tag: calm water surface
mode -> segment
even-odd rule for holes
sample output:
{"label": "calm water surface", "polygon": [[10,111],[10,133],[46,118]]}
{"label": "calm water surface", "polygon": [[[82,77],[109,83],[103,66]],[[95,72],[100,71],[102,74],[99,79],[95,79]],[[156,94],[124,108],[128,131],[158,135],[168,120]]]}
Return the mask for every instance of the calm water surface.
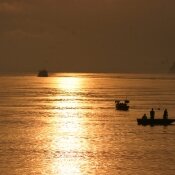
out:
{"label": "calm water surface", "polygon": [[[164,108],[168,109],[170,118],[175,118],[175,75],[147,75],[125,74],[54,74],[47,78],[40,78],[33,75],[14,76],[10,75],[0,75],[0,86],[0,175],[133,175],[175,175],[175,125],[165,127],[161,126],[150,127],[138,126],[135,119],[142,116],[146,112],[148,116],[151,108],[155,109],[157,118],[162,116]],[[115,110],[114,100],[118,98],[127,98],[130,100],[131,109],[127,112]]]}

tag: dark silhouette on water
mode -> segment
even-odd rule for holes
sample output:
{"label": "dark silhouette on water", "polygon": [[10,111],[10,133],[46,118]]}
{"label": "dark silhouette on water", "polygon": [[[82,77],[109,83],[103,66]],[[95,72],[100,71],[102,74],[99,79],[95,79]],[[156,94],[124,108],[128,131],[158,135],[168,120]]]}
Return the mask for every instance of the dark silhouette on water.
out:
{"label": "dark silhouette on water", "polygon": [[172,124],[174,121],[175,123],[175,119],[146,119],[146,120],[141,118],[139,119],[138,117],[137,121],[138,125],[152,125],[150,126],[159,125],[164,125],[164,126]]}
{"label": "dark silhouette on water", "polygon": [[152,107],[152,110],[150,112],[150,116],[149,120],[146,116],[146,114],[144,114],[142,118],[137,118],[137,121],[138,125],[152,125],[150,126],[159,125],[166,125],[164,126],[168,125],[173,124],[171,123],[175,122],[175,119],[168,119],[168,113],[167,109],[165,109],[163,114],[163,118],[159,118],[157,119],[153,118],[155,117],[155,112]]}
{"label": "dark silhouette on water", "polygon": [[48,71],[44,69],[39,71],[37,76],[40,77],[48,77]]}
{"label": "dark silhouette on water", "polygon": [[147,117],[145,113],[142,118],[142,120],[147,120]]}
{"label": "dark silhouette on water", "polygon": [[128,106],[129,100],[115,100],[116,108],[116,110],[120,110],[127,111],[129,110],[129,104]]}
{"label": "dark silhouette on water", "polygon": [[150,118],[153,119],[154,119],[155,115],[155,112],[153,108],[152,109],[150,112]]}
{"label": "dark silhouette on water", "polygon": [[168,113],[167,109],[165,109],[163,115],[163,119],[168,119]]}

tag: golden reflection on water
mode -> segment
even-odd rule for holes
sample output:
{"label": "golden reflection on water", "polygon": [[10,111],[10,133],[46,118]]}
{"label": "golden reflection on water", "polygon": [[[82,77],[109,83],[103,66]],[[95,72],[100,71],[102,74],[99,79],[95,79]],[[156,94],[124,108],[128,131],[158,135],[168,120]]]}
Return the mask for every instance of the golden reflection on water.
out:
{"label": "golden reflection on water", "polygon": [[81,85],[82,81],[81,78],[75,77],[60,77],[58,80],[58,88],[63,90],[66,91],[71,91],[75,89],[80,89],[82,84]]}
{"label": "golden reflection on water", "polygon": [[76,97],[74,93],[69,94],[69,92],[73,92],[75,89],[77,90],[81,88],[81,79],[76,77],[77,78],[71,77],[60,77],[62,78],[58,78],[57,85],[56,83],[58,90],[60,90],[65,91],[64,98],[63,100],[54,101],[54,105],[56,109],[58,106],[58,111],[54,112],[55,115],[54,118],[56,124],[53,124],[51,133],[53,133],[51,140],[51,150],[56,153],[57,157],[53,157],[53,159],[50,166],[52,174],[67,175],[80,175],[82,174],[80,165],[82,164],[80,156],[80,152],[87,147],[87,143],[81,140],[82,137],[85,129],[83,125],[83,117],[79,115],[77,108],[79,108],[79,103],[76,99]]}

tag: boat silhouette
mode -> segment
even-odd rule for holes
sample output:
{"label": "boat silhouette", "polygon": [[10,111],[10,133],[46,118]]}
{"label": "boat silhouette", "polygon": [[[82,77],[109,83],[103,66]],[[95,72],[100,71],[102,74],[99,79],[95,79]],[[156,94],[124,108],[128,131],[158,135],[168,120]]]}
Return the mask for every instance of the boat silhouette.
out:
{"label": "boat silhouette", "polygon": [[115,102],[116,110],[120,110],[127,111],[129,110],[129,105],[128,105],[130,101],[126,99],[127,100],[115,100]]}
{"label": "boat silhouette", "polygon": [[150,126],[158,125],[162,125],[166,126],[167,125],[171,125],[174,121],[175,123],[175,119],[160,119],[162,118],[154,119],[147,119],[137,118],[137,121],[138,125],[152,125]]}
{"label": "boat silhouette", "polygon": [[48,77],[48,71],[44,69],[39,71],[37,76],[40,77]]}

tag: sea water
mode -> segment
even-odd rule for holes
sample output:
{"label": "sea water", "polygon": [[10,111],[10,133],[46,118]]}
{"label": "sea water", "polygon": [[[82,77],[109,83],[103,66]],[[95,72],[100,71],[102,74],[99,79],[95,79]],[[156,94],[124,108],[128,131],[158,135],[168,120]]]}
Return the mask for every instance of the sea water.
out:
{"label": "sea water", "polygon": [[[145,113],[149,116],[149,110],[153,107],[156,113],[155,118],[162,118],[163,110],[167,107],[169,114],[169,118],[175,118],[175,75],[144,74],[75,74],[57,73],[45,78],[30,74],[16,75],[0,75],[0,82],[0,175],[133,175],[175,175],[175,125],[167,126],[143,126],[137,125],[136,119],[141,117]],[[130,107],[129,111],[117,111],[115,108],[115,99],[126,99],[130,100]]]}

